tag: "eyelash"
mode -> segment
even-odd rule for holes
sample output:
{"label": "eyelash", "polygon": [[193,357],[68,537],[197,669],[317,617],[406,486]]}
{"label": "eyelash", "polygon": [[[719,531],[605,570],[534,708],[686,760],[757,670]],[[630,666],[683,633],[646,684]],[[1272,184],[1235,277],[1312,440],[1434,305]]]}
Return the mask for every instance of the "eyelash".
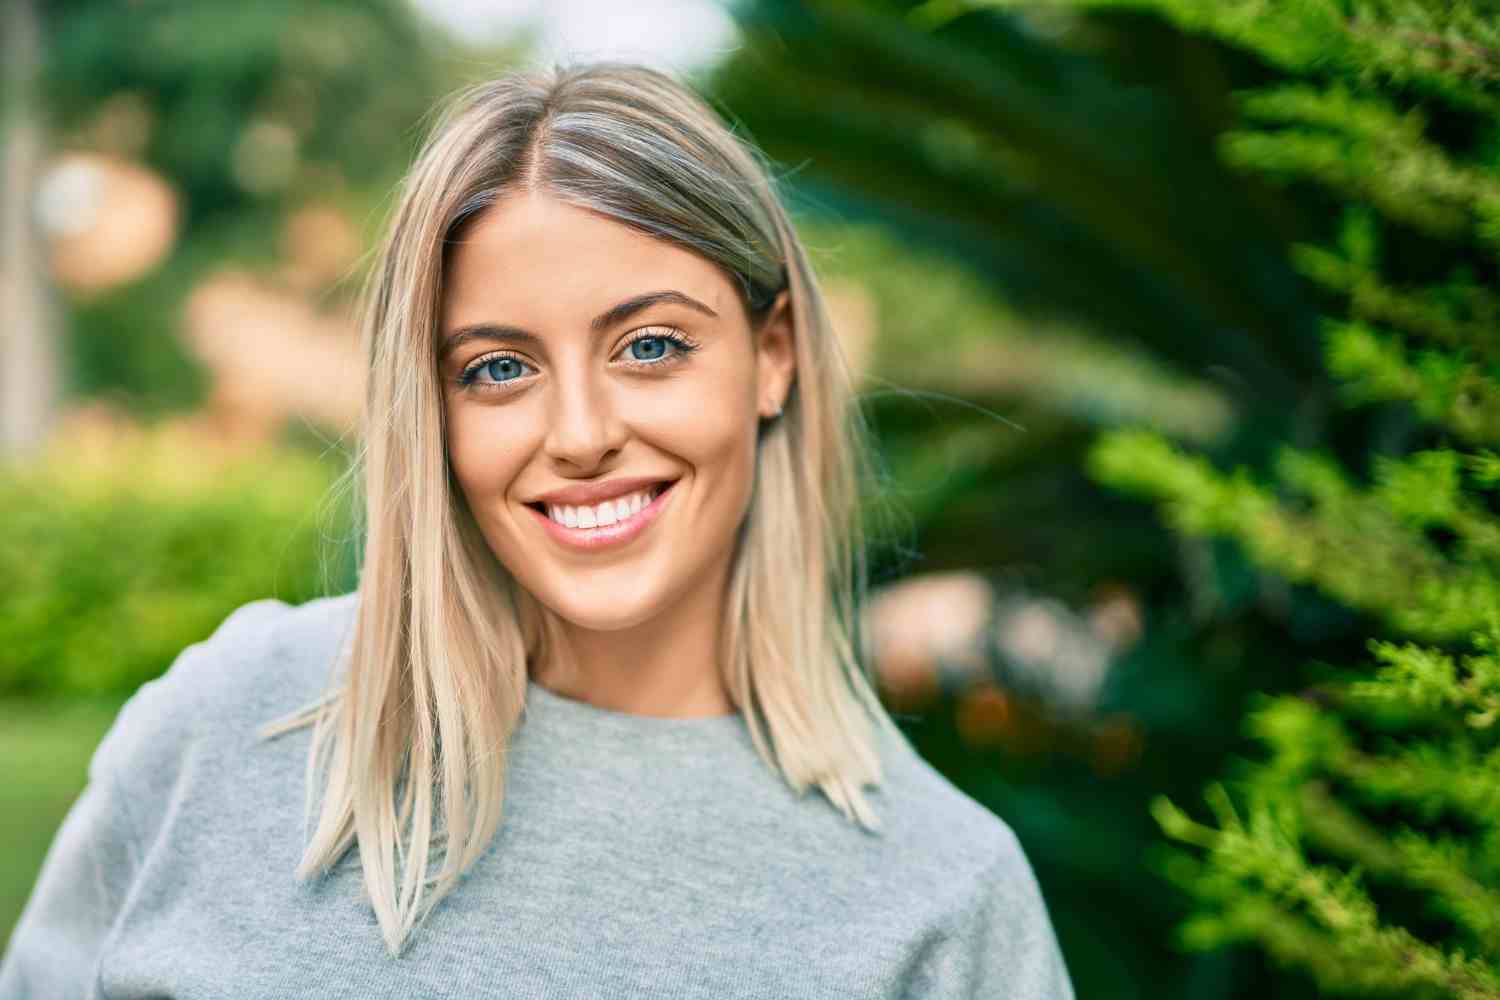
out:
{"label": "eyelash", "polygon": [[[624,344],[622,350],[628,351],[635,343],[644,340],[662,340],[672,344],[676,350],[658,360],[648,361],[633,360],[628,362],[629,367],[644,370],[673,366],[698,348],[698,344],[679,331],[666,327],[650,327],[642,329],[640,336],[636,336]],[[499,382],[477,382],[477,374],[490,363],[510,357],[521,364],[529,364],[511,352],[499,351],[479,357],[466,366],[455,381],[464,389],[479,388],[489,390],[500,389],[523,380],[519,377]]]}

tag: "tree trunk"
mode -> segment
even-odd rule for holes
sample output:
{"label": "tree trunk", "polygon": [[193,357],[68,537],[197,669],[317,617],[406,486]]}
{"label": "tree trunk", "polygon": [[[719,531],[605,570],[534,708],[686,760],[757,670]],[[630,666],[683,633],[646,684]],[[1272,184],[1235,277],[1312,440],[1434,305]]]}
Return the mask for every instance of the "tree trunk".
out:
{"label": "tree trunk", "polygon": [[41,64],[41,34],[34,0],[0,0],[0,73],[4,73],[4,93],[0,108],[0,460],[33,450],[44,440],[58,404],[57,309],[44,267],[45,248],[32,207],[43,154],[43,127],[37,101],[37,79]]}

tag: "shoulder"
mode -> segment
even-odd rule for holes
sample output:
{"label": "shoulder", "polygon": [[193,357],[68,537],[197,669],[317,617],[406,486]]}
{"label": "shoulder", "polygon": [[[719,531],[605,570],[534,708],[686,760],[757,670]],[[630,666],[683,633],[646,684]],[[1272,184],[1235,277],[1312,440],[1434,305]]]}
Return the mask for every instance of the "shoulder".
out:
{"label": "shoulder", "polygon": [[1034,872],[1016,833],[1006,820],[962,791],[920,755],[899,730],[882,733],[884,778],[881,792],[886,826],[887,861],[919,884],[948,886],[956,895],[945,901],[950,912],[965,910],[997,898],[1038,902]]}
{"label": "shoulder", "polygon": [[[908,887],[929,911],[928,919],[937,937],[911,971],[912,983],[922,983],[932,995],[1001,995],[1032,1000],[1072,1000],[1073,988],[1042,891],[1022,844],[1009,823],[964,793],[931,765],[897,732],[891,736],[886,757],[893,854],[911,860],[896,863],[903,876],[922,880]],[[1003,982],[1006,992],[995,992]]]}
{"label": "shoulder", "polygon": [[292,605],[278,599],[255,600],[237,608],[207,637],[186,647],[162,675],[143,685],[126,702],[93,756],[90,775],[105,769],[134,774],[181,752],[185,744],[203,736],[243,732],[279,713],[288,712],[317,697],[352,626],[358,595],[354,592]]}
{"label": "shoulder", "polygon": [[921,756],[898,729],[882,732],[884,781],[881,789],[893,835],[920,844],[933,863],[970,873],[1006,861],[1013,861],[1020,844],[1010,825],[1000,816],[975,800]]}
{"label": "shoulder", "polygon": [[144,687],[139,694],[150,694],[142,700],[162,703],[164,707],[193,711],[197,716],[221,721],[226,710],[254,714],[278,709],[290,698],[316,696],[316,683],[323,678],[322,667],[329,667],[352,626],[358,592],[312,600],[295,606],[278,599],[262,599],[242,605],[229,614],[210,636],[186,648],[163,675]]}

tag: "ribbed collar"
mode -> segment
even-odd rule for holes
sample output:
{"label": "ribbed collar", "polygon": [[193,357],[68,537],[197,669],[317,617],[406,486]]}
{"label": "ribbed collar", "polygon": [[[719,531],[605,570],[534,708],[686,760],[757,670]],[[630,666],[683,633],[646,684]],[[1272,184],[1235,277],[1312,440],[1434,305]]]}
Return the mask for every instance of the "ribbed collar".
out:
{"label": "ribbed collar", "polygon": [[528,678],[526,709],[518,733],[525,741],[550,745],[558,741],[593,750],[612,749],[639,755],[698,753],[716,749],[754,751],[747,726],[742,714],[689,717],[661,717],[640,715],[607,709],[559,695]]}

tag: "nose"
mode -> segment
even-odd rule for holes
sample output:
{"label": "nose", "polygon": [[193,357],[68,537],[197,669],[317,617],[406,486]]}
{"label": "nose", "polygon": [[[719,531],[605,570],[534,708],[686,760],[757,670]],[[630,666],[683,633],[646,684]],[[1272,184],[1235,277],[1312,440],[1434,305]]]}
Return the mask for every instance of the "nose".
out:
{"label": "nose", "polygon": [[627,431],[607,387],[599,385],[595,373],[575,365],[571,373],[559,371],[552,382],[554,390],[544,450],[554,462],[583,471],[593,470],[622,447]]}

